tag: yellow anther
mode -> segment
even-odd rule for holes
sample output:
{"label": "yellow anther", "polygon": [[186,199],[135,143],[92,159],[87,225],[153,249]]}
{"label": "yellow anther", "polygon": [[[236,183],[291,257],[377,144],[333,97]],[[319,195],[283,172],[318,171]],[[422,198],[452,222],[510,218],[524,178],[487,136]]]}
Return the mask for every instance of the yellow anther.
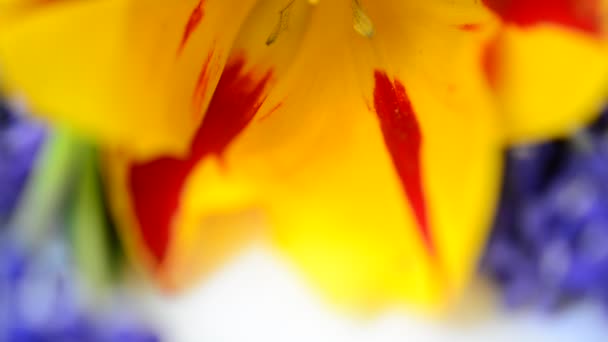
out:
{"label": "yellow anther", "polygon": [[353,26],[356,32],[367,38],[372,38],[375,32],[375,29],[373,23],[369,17],[365,12],[362,7],[359,0],[352,0],[353,18]]}
{"label": "yellow anther", "polygon": [[279,11],[279,21],[269,36],[266,41],[266,45],[272,45],[278,38],[282,33],[288,29],[289,23],[289,19],[291,12],[292,7],[296,0],[290,0],[284,8]]}
{"label": "yellow anther", "polygon": [[[365,12],[359,0],[352,0],[352,6],[353,26],[355,31],[366,38],[372,38],[376,32],[372,21],[370,18]],[[289,20],[293,6],[296,0],[290,0],[279,12],[279,20],[266,41],[266,45],[270,46],[277,41],[281,34],[289,28]],[[315,5],[319,4],[320,0],[307,0],[310,5]]]}

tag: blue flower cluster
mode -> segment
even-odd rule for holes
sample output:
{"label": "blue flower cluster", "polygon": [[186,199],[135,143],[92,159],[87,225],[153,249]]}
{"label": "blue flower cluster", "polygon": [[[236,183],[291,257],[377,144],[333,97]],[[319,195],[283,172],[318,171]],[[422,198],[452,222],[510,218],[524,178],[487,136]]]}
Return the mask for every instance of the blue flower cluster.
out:
{"label": "blue flower cluster", "polygon": [[[45,342],[68,341],[91,342],[156,342],[160,339],[138,320],[133,312],[127,308],[128,297],[119,306],[103,302],[97,297],[95,305],[88,302],[94,299],[85,293],[85,287],[74,263],[74,257],[66,236],[67,229],[45,229],[44,237],[54,237],[50,240],[25,241],[23,231],[13,226],[15,222],[8,223],[12,212],[26,208],[18,200],[30,172],[34,168],[37,152],[45,140],[46,130],[43,126],[7,110],[0,100],[0,342]],[[98,306],[107,307],[99,310]]]}
{"label": "blue flower cluster", "polygon": [[61,240],[51,242],[34,254],[28,254],[13,241],[5,238],[0,241],[0,341],[15,342],[79,341],[84,342],[156,342],[160,340],[143,325],[135,320],[133,315],[126,307],[112,308],[111,315],[84,310],[85,306],[68,250]]}
{"label": "blue flower cluster", "polygon": [[514,307],[526,305],[537,305],[544,309],[554,310],[575,299],[583,298],[599,301],[608,305],[608,114],[604,114],[594,125],[580,132],[570,139],[514,148],[507,153],[506,170],[502,196],[493,232],[482,263],[482,270],[502,287],[507,305]]}
{"label": "blue flower cluster", "polygon": [[38,150],[45,136],[45,130],[43,125],[19,117],[10,112],[0,101],[0,211],[0,224],[6,221],[13,210],[21,190],[25,183]]}

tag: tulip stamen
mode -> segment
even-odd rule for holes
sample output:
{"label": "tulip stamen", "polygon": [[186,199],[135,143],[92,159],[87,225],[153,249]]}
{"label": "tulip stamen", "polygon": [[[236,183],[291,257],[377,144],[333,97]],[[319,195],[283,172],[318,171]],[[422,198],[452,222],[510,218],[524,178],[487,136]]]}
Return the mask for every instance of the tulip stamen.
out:
{"label": "tulip stamen", "polygon": [[363,36],[367,38],[372,38],[375,32],[375,29],[372,21],[370,18],[365,12],[359,0],[352,0],[353,20],[353,26],[356,32]]}
{"label": "tulip stamen", "polygon": [[284,8],[279,11],[279,20],[277,24],[271,33],[268,37],[266,41],[266,45],[269,46],[273,44],[279,37],[282,33],[288,29],[289,25],[289,18],[291,14],[291,11],[296,0],[290,0]]}

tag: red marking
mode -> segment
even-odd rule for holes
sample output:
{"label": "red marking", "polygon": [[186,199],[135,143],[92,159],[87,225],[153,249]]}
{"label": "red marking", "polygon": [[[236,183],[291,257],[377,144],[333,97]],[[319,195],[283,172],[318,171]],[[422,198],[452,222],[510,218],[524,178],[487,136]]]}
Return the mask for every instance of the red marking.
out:
{"label": "red marking", "polygon": [[200,24],[204,16],[204,0],[200,0],[198,4],[195,8],[191,14],[187,23],[184,29],[184,32],[178,50],[178,54],[181,54],[191,36]]}
{"label": "red marking", "polygon": [[164,157],[150,162],[132,165],[128,178],[128,185],[131,192],[134,211],[139,223],[143,241],[153,256],[156,265],[160,265],[165,258],[170,238],[172,222],[179,209],[181,196],[185,182],[193,168],[204,158],[212,155],[220,158],[232,141],[245,129],[259,109],[263,101],[263,94],[271,75],[270,71],[261,79],[250,73],[244,73],[244,58],[237,58],[228,65],[223,72],[203,121],[195,135],[188,155],[183,158]]}
{"label": "red marking", "polygon": [[602,28],[601,5],[600,0],[482,0],[485,5],[499,15],[504,21],[524,27],[528,27],[543,23],[551,23],[573,28],[595,35],[601,34]]}
{"label": "red marking", "polygon": [[374,104],[378,116],[386,145],[392,158],[393,163],[400,178],[405,193],[408,198],[424,242],[429,252],[434,256],[435,248],[431,234],[425,197],[423,189],[421,157],[422,135],[412,104],[407,95],[405,88],[399,80],[392,82],[385,72],[376,70],[375,75]]}
{"label": "red marking", "polygon": [[282,107],[283,103],[284,102],[279,102],[271,109],[265,114],[260,116],[258,120],[258,121],[262,121],[266,119],[272,115]]}
{"label": "red marking", "polygon": [[202,113],[205,98],[209,85],[209,71],[212,59],[213,59],[214,52],[212,49],[209,53],[202,67],[195,87],[192,104],[193,106],[193,112],[196,118],[200,117]]}
{"label": "red marking", "polygon": [[490,87],[495,90],[497,89],[500,82],[500,47],[499,37],[490,41],[485,47],[482,57],[482,67],[487,80]]}
{"label": "red marking", "polygon": [[463,31],[473,32],[475,31],[479,31],[481,28],[481,24],[471,23],[466,23],[468,24],[463,24],[458,26],[459,29]]}

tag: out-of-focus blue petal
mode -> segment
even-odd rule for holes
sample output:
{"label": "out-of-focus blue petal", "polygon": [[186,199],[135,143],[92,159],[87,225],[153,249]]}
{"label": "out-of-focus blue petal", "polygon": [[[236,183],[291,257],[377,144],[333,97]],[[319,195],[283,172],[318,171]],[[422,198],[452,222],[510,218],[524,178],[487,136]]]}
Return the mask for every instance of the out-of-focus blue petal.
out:
{"label": "out-of-focus blue petal", "polygon": [[40,250],[27,252],[19,247],[12,241],[6,238],[0,238],[0,341],[15,342],[59,341],[106,342],[156,342],[160,339],[147,327],[135,318],[135,313],[130,310],[126,301],[119,307],[111,307],[110,310],[96,311],[87,310],[87,305],[83,299],[77,276],[67,247],[60,239],[50,242]]}
{"label": "out-of-focus blue petal", "polygon": [[30,171],[33,165],[39,148],[44,139],[45,133],[45,129],[43,125],[12,114],[0,101],[0,190],[0,225],[7,220],[15,207],[16,203]]}
{"label": "out-of-focus blue petal", "polygon": [[[129,302],[132,298],[122,298],[118,305],[112,304],[114,294],[109,287],[103,291],[96,291],[83,275],[83,267],[100,264],[75,259],[75,231],[80,232],[79,238],[87,247],[100,246],[106,236],[108,227],[97,222],[105,219],[97,175],[96,155],[91,147],[68,133],[55,130],[49,135],[42,125],[8,111],[0,101],[0,228],[0,275],[0,342],[63,341],[102,342],[158,342],[158,336],[140,320]],[[37,161],[36,156],[43,142],[46,146]],[[93,253],[91,258],[108,258],[105,254]],[[75,210],[73,203],[78,201],[81,205]],[[100,298],[90,298],[93,294]],[[27,182],[26,191],[22,191]]]}
{"label": "out-of-focus blue petal", "polygon": [[604,114],[596,123],[569,140],[550,142],[533,146],[523,146],[512,149],[508,153],[501,203],[496,217],[494,229],[482,263],[482,270],[493,278],[503,289],[506,303],[511,306],[535,304],[547,309],[553,309],[573,299],[583,297],[608,303],[608,114]]}

